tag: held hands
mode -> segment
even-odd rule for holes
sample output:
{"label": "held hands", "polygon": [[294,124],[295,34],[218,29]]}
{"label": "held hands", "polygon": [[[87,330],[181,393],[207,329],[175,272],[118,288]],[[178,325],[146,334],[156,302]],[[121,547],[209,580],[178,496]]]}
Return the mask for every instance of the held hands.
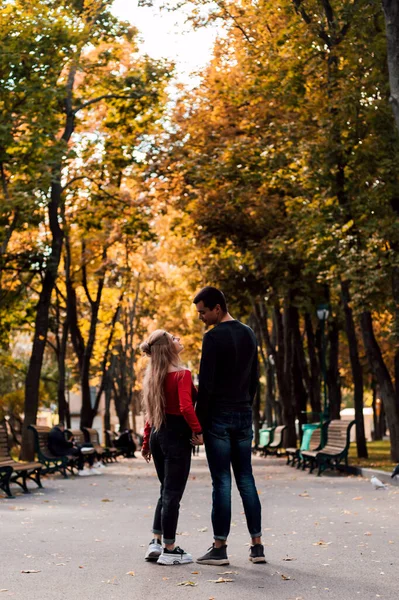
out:
{"label": "held hands", "polygon": [[195,446],[199,445],[203,445],[203,434],[201,433],[198,434],[194,433],[193,432],[191,440],[191,444]]}
{"label": "held hands", "polygon": [[151,453],[150,449],[143,449],[142,448],[141,453],[146,462],[149,463],[151,460]]}

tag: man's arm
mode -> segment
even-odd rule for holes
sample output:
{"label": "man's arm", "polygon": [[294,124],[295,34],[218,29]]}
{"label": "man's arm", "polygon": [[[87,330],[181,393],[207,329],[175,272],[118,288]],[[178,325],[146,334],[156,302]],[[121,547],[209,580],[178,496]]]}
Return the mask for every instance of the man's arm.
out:
{"label": "man's arm", "polygon": [[199,378],[199,386],[196,407],[197,415],[202,426],[203,427],[208,415],[211,397],[214,389],[214,382],[216,363],[216,349],[213,341],[209,334],[205,334],[203,341]]}
{"label": "man's arm", "polygon": [[258,351],[257,344],[256,347],[255,352],[251,368],[250,380],[249,391],[251,402],[252,404],[254,401],[257,390],[259,382],[259,370]]}

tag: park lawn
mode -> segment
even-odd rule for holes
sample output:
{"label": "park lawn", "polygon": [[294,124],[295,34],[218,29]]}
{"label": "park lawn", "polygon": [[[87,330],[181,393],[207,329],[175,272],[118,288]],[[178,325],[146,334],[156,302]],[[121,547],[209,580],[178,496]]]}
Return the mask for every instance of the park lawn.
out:
{"label": "park lawn", "polygon": [[368,459],[361,459],[357,457],[356,443],[352,441],[349,451],[349,465],[354,466],[358,466],[366,468],[372,468],[379,469],[384,471],[391,472],[396,465],[392,462],[390,455],[390,444],[389,440],[384,440],[378,441],[367,442],[367,445],[369,457]]}

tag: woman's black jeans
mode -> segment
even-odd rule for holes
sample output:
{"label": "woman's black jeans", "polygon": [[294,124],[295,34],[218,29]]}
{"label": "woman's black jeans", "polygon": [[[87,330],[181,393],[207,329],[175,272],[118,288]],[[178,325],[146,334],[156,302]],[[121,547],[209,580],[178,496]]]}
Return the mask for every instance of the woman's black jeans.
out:
{"label": "woman's black jeans", "polygon": [[174,544],[179,513],[180,502],[184,492],[190,470],[191,458],[191,431],[183,417],[175,415],[166,415],[166,422],[158,431],[152,430],[150,438],[150,448],[158,477],[161,483],[160,496],[155,512],[152,532],[163,537],[164,544]]}

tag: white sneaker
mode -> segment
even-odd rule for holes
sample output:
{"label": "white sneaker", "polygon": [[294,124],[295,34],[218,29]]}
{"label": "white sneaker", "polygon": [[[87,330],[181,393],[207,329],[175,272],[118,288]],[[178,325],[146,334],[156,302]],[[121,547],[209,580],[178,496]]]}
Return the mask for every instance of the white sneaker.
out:
{"label": "white sneaker", "polygon": [[84,470],[78,470],[78,476],[83,477],[92,475],[91,470],[87,469],[82,469]]}
{"label": "white sneaker", "polygon": [[92,467],[90,470],[89,468],[90,474],[98,476],[100,476],[104,474],[99,470],[96,468]]}
{"label": "white sneaker", "polygon": [[161,555],[157,560],[157,564],[166,565],[175,565],[192,563],[193,559],[191,555],[187,553],[177,545],[174,550],[170,551],[164,548]]}
{"label": "white sneaker", "polygon": [[93,467],[97,469],[101,469],[105,468],[105,465],[101,462],[99,461],[94,464],[93,463]]}
{"label": "white sneaker", "polygon": [[162,546],[159,541],[155,538],[150,543],[146,552],[145,556],[145,560],[150,561],[155,561],[161,556],[162,552]]}

